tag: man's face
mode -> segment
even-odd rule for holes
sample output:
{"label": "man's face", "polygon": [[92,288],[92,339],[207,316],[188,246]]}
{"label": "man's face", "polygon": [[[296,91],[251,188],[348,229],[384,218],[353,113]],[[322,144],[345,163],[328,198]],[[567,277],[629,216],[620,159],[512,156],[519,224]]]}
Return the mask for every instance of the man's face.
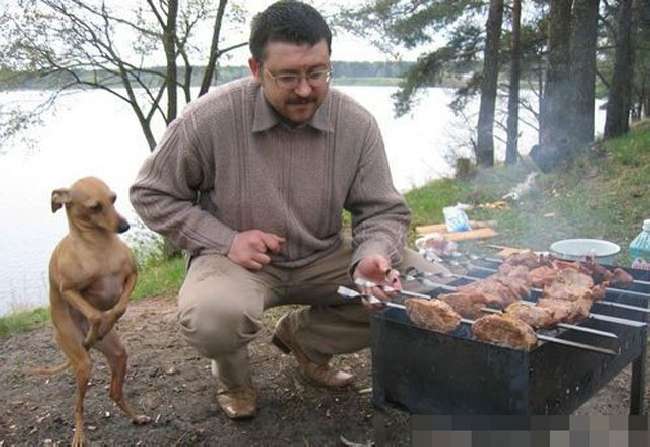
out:
{"label": "man's face", "polygon": [[330,57],[326,40],[322,40],[315,45],[286,43],[282,42],[269,42],[266,47],[266,59],[262,62],[250,58],[249,65],[254,77],[261,83],[265,97],[275,110],[285,118],[294,123],[301,124],[309,121],[326,97],[329,87],[329,82]]}

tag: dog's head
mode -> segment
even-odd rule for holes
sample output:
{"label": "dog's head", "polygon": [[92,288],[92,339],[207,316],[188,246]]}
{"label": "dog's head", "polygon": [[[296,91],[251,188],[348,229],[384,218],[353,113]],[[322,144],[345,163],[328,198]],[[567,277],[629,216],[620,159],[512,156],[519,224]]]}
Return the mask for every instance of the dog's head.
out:
{"label": "dog's head", "polygon": [[128,223],[116,210],[114,206],[116,195],[105,183],[95,177],[87,177],[77,181],[69,188],[62,188],[52,191],[51,198],[51,206],[53,213],[65,205],[71,224],[79,228],[88,230],[97,229],[115,233],[123,233],[130,228]]}

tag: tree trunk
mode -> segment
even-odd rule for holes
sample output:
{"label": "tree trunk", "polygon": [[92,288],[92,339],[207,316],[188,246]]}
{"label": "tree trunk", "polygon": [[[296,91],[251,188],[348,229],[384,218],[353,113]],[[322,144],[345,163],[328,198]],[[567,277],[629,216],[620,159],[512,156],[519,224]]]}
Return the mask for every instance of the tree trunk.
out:
{"label": "tree trunk", "polygon": [[227,0],[220,0],[218,10],[213,29],[213,33],[210,52],[210,56],[206,66],[199,94],[201,96],[208,92],[209,89],[212,84],[215,71],[216,62],[219,56],[219,47],[218,49],[221,27],[225,10],[227,4]]}
{"label": "tree trunk", "polygon": [[631,103],[632,84],[633,80],[634,58],[632,19],[632,6],[633,0],[620,0],[617,19],[617,37],[614,69],[607,107],[605,130],[604,134],[606,139],[624,134],[629,131],[629,118]]}
{"label": "tree trunk", "polygon": [[540,125],[540,133],[541,143],[537,161],[541,169],[546,170],[552,169],[565,154],[569,145],[569,137],[570,119],[572,115],[570,100],[571,96],[570,73],[570,46],[568,37],[570,34],[571,0],[551,0],[549,19],[548,56],[548,65],[546,83],[542,101],[542,119]]}
{"label": "tree trunk", "polygon": [[508,103],[507,132],[506,153],[505,160],[506,164],[512,164],[516,163],[518,154],[517,146],[518,138],[518,112],[519,100],[521,49],[521,0],[513,0],[512,9],[511,64]]}
{"label": "tree trunk", "polygon": [[498,75],[498,57],[503,11],[503,0],[490,0],[489,12],[486,26],[487,34],[484,55],[484,62],[481,86],[481,97],[478,123],[477,148],[477,162],[479,166],[489,167],[494,165],[494,150],[493,131]]}
{"label": "tree trunk", "polygon": [[639,7],[640,11],[639,16],[639,24],[638,51],[640,64],[637,67],[637,73],[639,77],[638,83],[640,91],[639,96],[639,104],[641,112],[640,117],[645,118],[650,117],[650,45],[647,44],[650,42],[650,0],[639,0]]}
{"label": "tree trunk", "polygon": [[574,98],[573,102],[575,109],[573,124],[571,128],[571,140],[578,146],[583,146],[593,142],[595,129],[595,94],[596,72],[596,54],[598,31],[597,26],[598,20],[599,0],[575,0],[573,8],[573,20],[571,44],[572,63],[571,70],[571,78],[574,88]]}
{"label": "tree trunk", "polygon": [[166,75],[167,89],[167,113],[166,120],[167,124],[171,123],[177,116],[177,79],[176,48],[176,22],[178,11],[178,0],[168,0],[167,19],[164,29],[163,38],[163,45],[166,59],[167,77]]}

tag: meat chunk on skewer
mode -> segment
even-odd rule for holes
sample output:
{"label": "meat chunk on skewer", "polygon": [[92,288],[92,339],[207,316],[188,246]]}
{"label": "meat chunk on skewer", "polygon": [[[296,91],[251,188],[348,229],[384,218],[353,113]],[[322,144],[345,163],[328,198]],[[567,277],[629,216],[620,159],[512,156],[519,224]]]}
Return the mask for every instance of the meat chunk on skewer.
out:
{"label": "meat chunk on skewer", "polygon": [[532,306],[521,302],[510,304],[505,310],[505,315],[522,321],[535,329],[546,328],[554,326],[557,322],[553,318],[553,313],[547,308],[536,306]]}
{"label": "meat chunk on skewer", "polygon": [[634,277],[626,271],[621,268],[615,268],[612,273],[613,275],[609,282],[612,286],[621,287],[630,287],[634,281]]}
{"label": "meat chunk on skewer", "polygon": [[584,299],[593,301],[602,297],[602,290],[599,288],[594,289],[594,281],[590,276],[572,269],[565,269],[559,271],[551,284],[545,287],[542,297],[550,299],[571,301],[575,301]]}
{"label": "meat chunk on skewer", "polygon": [[506,264],[509,264],[513,266],[522,265],[528,267],[529,269],[533,269],[545,263],[545,259],[533,251],[531,250],[527,250],[520,253],[516,253],[507,257],[502,261]]}
{"label": "meat chunk on skewer", "polygon": [[524,299],[529,296],[531,284],[525,279],[517,277],[506,275],[500,274],[496,274],[489,277],[489,278],[497,281],[508,288],[515,294],[518,300]]}
{"label": "meat chunk on skewer", "polygon": [[503,346],[515,349],[530,350],[537,344],[537,337],[533,329],[527,324],[520,320],[512,318],[505,315],[489,315],[479,318],[472,326],[472,331],[475,337],[480,340],[494,343]]}
{"label": "meat chunk on skewer", "polygon": [[410,299],[406,301],[406,313],[416,326],[433,331],[445,333],[451,332],[456,329],[461,322],[461,316],[450,306],[444,302],[437,300],[415,299]]}
{"label": "meat chunk on skewer", "polygon": [[571,301],[541,298],[536,305],[541,308],[546,308],[551,312],[553,321],[557,323],[565,323],[572,324],[588,318],[591,309],[592,301],[584,299],[581,300]]}
{"label": "meat chunk on skewer", "polygon": [[450,306],[459,314],[463,317],[473,319],[484,315],[481,309],[489,306],[491,303],[486,295],[480,292],[468,291],[464,291],[460,292],[439,294],[437,298]]}
{"label": "meat chunk on skewer", "polygon": [[540,266],[529,271],[528,278],[534,287],[543,288],[549,285],[553,282],[558,271],[550,266]]}
{"label": "meat chunk on skewer", "polygon": [[[529,276],[530,269],[523,265],[511,266],[507,264],[502,264],[499,269],[498,273],[506,276],[509,278],[515,278],[520,280],[524,282],[528,287],[532,286]],[[508,268],[501,268],[508,265]]]}
{"label": "meat chunk on skewer", "polygon": [[476,292],[485,294],[489,303],[501,309],[521,299],[516,292],[496,279],[491,277],[490,277],[458,287],[458,292]]}

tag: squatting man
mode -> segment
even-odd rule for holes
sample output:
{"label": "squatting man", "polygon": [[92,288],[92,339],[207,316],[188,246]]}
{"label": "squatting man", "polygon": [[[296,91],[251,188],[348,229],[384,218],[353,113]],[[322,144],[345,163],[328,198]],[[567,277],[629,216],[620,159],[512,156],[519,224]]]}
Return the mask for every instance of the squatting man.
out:
{"label": "squatting man", "polygon": [[[373,116],[353,99],[330,86],[332,33],[321,15],[313,7],[296,1],[279,1],[254,17],[249,38],[251,77],[219,86],[190,104],[169,126],[154,153],[145,161],[130,192],[132,203],[146,225],[169,239],[189,254],[188,270],[178,297],[178,320],[183,338],[212,362],[217,381],[216,400],[227,416],[234,419],[253,417],[256,411],[256,394],[246,346],[263,330],[262,315],[267,308],[290,304],[306,305],[281,317],[274,330],[273,343],[295,357],[300,372],[315,385],[334,388],[346,387],[354,381],[354,374],[330,366],[330,359],[337,354],[354,352],[369,346],[369,304],[346,301],[336,293],[338,285],[353,286],[356,277],[401,288],[398,271],[408,266],[430,271],[437,268],[404,246],[411,214],[401,194],[394,188],[379,128]],[[352,238],[342,237],[342,210],[351,212]],[[389,297],[375,286],[361,290],[386,301]]]}

